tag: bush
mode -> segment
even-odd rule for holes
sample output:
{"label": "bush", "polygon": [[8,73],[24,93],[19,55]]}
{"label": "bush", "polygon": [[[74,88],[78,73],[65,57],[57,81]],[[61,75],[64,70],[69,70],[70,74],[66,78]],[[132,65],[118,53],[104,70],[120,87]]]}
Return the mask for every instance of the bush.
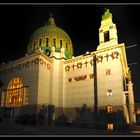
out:
{"label": "bush", "polygon": [[15,122],[20,124],[24,124],[25,126],[25,124],[36,125],[37,123],[37,115],[35,114],[30,115],[28,114],[22,114],[24,115],[17,116]]}
{"label": "bush", "polygon": [[32,125],[37,125],[37,121],[38,117],[37,114],[33,114],[29,116],[29,118],[28,123]]}
{"label": "bush", "polygon": [[67,126],[69,121],[66,115],[63,113],[62,115],[58,117],[55,121],[55,124],[59,126]]}

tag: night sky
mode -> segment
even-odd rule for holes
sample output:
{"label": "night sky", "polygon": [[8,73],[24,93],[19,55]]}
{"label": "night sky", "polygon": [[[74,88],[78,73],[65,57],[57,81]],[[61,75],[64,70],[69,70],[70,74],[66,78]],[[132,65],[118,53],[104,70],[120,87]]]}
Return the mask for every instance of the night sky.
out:
{"label": "night sky", "polygon": [[82,5],[78,4],[78,5],[73,4],[69,5],[49,5],[43,4],[39,5],[31,5],[25,4],[27,5],[0,5],[0,63],[5,62],[23,57],[27,51],[27,47],[30,37],[34,31],[41,27],[45,25],[49,17],[49,13],[51,12],[55,20],[56,25],[61,28],[67,32],[71,39],[73,44],[74,54],[76,56],[86,53],[86,51],[95,51],[98,45],[99,40],[98,37],[98,30],[100,26],[101,20],[101,16],[104,12],[104,8],[109,8],[113,16],[113,22],[116,23],[118,34],[119,43],[125,43],[126,46],[130,46],[136,44],[137,44],[137,47],[128,49],[126,50],[128,62],[128,64],[136,62],[136,65],[131,65],[130,67],[132,71],[132,78],[134,85],[135,97],[135,101],[140,102],[140,92],[139,94],[140,88],[139,84],[140,82],[140,44],[139,46],[140,40],[140,21],[139,17],[140,11],[140,5],[106,5],[108,4],[102,5],[93,5],[95,4],[87,5],[89,4]]}

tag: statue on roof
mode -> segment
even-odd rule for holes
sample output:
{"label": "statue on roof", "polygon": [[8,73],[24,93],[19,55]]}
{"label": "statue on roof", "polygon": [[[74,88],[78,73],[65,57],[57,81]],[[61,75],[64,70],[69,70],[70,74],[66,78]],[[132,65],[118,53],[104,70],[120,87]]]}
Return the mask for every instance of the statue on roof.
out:
{"label": "statue on roof", "polygon": [[109,19],[107,18],[112,18],[112,13],[111,13],[108,11],[110,10],[105,8],[104,16],[103,14],[102,16],[102,20]]}
{"label": "statue on roof", "polygon": [[131,71],[132,70],[128,69],[128,74],[127,75],[128,81],[131,81],[132,80],[132,76]]}

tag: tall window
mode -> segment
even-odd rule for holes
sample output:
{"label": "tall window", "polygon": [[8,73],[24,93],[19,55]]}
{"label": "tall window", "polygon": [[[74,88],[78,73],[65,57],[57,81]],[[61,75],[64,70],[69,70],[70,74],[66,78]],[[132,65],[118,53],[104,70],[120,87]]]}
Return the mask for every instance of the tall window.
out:
{"label": "tall window", "polygon": [[46,46],[48,47],[49,42],[49,38],[46,38]]}
{"label": "tall window", "polygon": [[66,41],[66,50],[68,50],[68,43]]}
{"label": "tall window", "polygon": [[42,45],[42,39],[39,39],[39,47],[43,46]]}
{"label": "tall window", "polygon": [[62,48],[62,40],[60,40],[60,48]]}
{"label": "tall window", "polygon": [[107,113],[112,113],[113,109],[111,105],[108,105],[107,108]]}
{"label": "tall window", "polygon": [[[28,104],[28,98],[29,94],[28,87],[27,87],[23,89],[23,83],[21,78],[17,77],[15,78],[14,78],[10,81],[8,86],[7,89],[7,97],[6,102],[7,102],[6,106],[11,107],[13,107],[22,106],[23,102],[23,98],[25,98],[25,104]],[[25,92],[25,95],[22,93]]]}
{"label": "tall window", "polygon": [[107,32],[104,32],[104,42],[110,41],[109,40],[109,31],[105,31]]}
{"label": "tall window", "polygon": [[56,48],[56,38],[53,38],[53,44]]}

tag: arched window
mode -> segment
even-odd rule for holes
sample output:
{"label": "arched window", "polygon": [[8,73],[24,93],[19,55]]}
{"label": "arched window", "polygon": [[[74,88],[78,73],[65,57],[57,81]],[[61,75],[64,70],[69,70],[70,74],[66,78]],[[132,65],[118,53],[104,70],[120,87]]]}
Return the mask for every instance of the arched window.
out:
{"label": "arched window", "polygon": [[[17,77],[13,78],[9,83],[7,89],[7,97],[6,102],[7,102],[6,106],[11,107],[15,107],[24,105],[23,104],[23,98],[25,98],[24,100],[26,105],[27,103],[28,105],[28,99],[27,99],[29,95],[29,90],[28,92],[27,87],[23,87],[23,83],[21,78]],[[24,93],[26,94],[23,94]]]}

